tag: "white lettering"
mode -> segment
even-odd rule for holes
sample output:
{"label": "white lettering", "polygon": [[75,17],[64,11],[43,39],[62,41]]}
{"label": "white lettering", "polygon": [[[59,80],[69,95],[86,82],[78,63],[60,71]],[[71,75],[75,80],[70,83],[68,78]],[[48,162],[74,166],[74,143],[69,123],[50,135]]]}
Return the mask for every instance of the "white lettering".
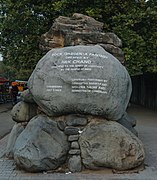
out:
{"label": "white lettering", "polygon": [[75,64],[82,64],[80,63],[85,64],[91,64],[91,60],[73,60],[72,63]]}

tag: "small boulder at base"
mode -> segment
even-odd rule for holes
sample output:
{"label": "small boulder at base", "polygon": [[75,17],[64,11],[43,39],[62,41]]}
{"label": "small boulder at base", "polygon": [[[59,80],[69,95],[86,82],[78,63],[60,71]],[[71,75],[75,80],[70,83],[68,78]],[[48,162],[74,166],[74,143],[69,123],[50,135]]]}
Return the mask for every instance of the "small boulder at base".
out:
{"label": "small boulder at base", "polygon": [[67,140],[67,136],[61,131],[58,129],[57,124],[55,121],[43,115],[39,115],[35,117],[28,123],[28,124],[25,129],[19,136],[16,141],[14,148],[14,158],[18,166],[21,167],[27,171],[34,172],[38,172],[42,171],[53,170],[57,168],[61,165],[64,164],[67,157],[66,156],[68,152],[69,148],[69,144]]}
{"label": "small boulder at base", "polygon": [[93,123],[91,122],[84,130],[80,136],[79,141],[81,151],[82,161],[82,162],[87,169],[99,169],[100,167],[104,167],[111,168],[119,170],[127,170],[138,167],[142,164],[143,164],[145,156],[144,149],[142,142],[132,133],[124,127],[118,123],[113,121],[111,121],[97,120],[97,123]]}
{"label": "small boulder at base", "polygon": [[20,97],[22,101],[26,102],[27,103],[35,103],[35,100],[34,102],[33,97],[28,88],[27,90],[26,90],[22,92],[21,93]]}
{"label": "small boulder at base", "polygon": [[15,122],[27,122],[32,118],[37,115],[37,105],[35,104],[27,103],[22,101],[18,103],[13,107],[13,108],[11,112],[12,118]]}
{"label": "small boulder at base", "polygon": [[50,51],[39,61],[28,82],[30,91],[33,97],[37,104],[41,107],[44,112],[50,116],[57,116],[67,114],[84,114],[97,115],[102,116],[108,119],[117,120],[121,118],[125,111],[127,107],[129,101],[132,88],[131,87],[131,81],[128,73],[124,66],[112,55],[106,51],[98,45],[94,46],[83,46],[78,46],[68,47],[57,49],[53,49]]}
{"label": "small boulder at base", "polygon": [[9,136],[6,149],[5,154],[6,157],[9,158],[13,158],[14,154],[13,151],[15,143],[17,138],[24,129],[25,127],[26,126],[22,124],[24,123],[16,123],[13,127],[9,135]]}
{"label": "small boulder at base", "polygon": [[117,122],[124,126],[125,127],[129,130],[134,134],[137,136],[138,136],[138,134],[134,127],[136,126],[136,119],[132,116],[128,115],[130,114],[125,113],[124,114],[121,118],[121,120],[120,118]]}

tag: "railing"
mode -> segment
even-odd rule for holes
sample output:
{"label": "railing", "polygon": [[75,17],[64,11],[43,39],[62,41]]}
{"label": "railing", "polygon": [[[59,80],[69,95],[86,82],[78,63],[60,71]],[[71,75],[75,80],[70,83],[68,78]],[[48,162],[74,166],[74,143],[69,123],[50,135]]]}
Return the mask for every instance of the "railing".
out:
{"label": "railing", "polygon": [[131,102],[135,104],[141,105],[143,106],[157,111],[157,74],[155,74],[147,73],[147,74],[131,77],[132,81],[133,91],[132,90]]}

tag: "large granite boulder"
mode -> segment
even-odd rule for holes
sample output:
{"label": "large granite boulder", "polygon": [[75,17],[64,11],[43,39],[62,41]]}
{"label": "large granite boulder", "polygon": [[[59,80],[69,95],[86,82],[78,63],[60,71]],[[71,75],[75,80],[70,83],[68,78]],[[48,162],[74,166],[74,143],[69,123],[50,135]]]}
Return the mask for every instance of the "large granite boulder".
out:
{"label": "large granite boulder", "polygon": [[55,121],[43,115],[38,115],[31,120],[26,127],[18,137],[15,144],[14,149],[14,158],[18,166],[28,171],[35,172],[50,170],[58,168],[61,165],[65,163],[67,153],[69,148],[69,144],[67,140],[67,136],[61,131],[58,129],[57,124]]}
{"label": "large granite boulder", "polygon": [[46,114],[50,116],[56,116],[75,113],[82,114],[88,114],[102,116],[108,119],[117,120],[121,118],[125,111],[127,107],[130,98],[131,90],[131,81],[128,73],[124,66],[113,56],[98,45],[94,46],[77,46],[54,49],[50,51],[39,61],[28,82],[30,91],[35,101]]}
{"label": "large granite boulder", "polygon": [[42,51],[48,51],[54,48],[60,48],[69,46],[84,45],[100,45],[107,51],[113,55],[122,63],[124,63],[124,54],[122,50],[121,49],[122,43],[120,39],[118,38],[116,34],[108,32],[106,33],[103,32],[103,23],[95,20],[94,18],[81,14],[77,13],[74,13],[72,17],[59,16],[59,17],[55,19],[53,24],[49,31],[42,35],[41,37],[40,44],[39,46]]}
{"label": "large granite boulder", "polygon": [[115,169],[120,170],[126,170],[131,169],[137,167],[143,163],[145,157],[144,148],[142,142],[133,134],[124,127],[119,124],[119,123],[112,121],[105,121],[100,119],[99,122],[97,118],[96,122],[92,122],[89,124],[87,126],[83,131],[80,136],[79,141],[81,152],[82,162],[87,169],[98,169],[102,167],[106,167]]}

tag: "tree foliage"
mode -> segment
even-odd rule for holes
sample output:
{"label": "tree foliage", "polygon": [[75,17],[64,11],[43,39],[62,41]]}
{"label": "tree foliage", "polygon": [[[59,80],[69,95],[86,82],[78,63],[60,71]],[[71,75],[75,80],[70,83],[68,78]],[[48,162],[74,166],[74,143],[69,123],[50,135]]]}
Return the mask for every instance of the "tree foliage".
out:
{"label": "tree foliage", "polygon": [[1,3],[1,13],[0,17],[2,22],[0,28],[2,45],[0,51],[2,54],[4,59],[4,63],[16,70],[16,77],[24,79],[27,79],[38,61],[43,55],[38,46],[40,35],[48,31],[53,23],[54,19],[61,15],[70,16],[76,12],[85,14],[91,16],[104,23],[104,32],[114,32],[122,39],[126,60],[126,65],[131,75],[147,72],[157,72],[156,45],[157,47],[157,4],[155,0],[150,0],[147,2],[142,1],[114,0],[48,0],[46,1],[42,0],[6,0]]}

